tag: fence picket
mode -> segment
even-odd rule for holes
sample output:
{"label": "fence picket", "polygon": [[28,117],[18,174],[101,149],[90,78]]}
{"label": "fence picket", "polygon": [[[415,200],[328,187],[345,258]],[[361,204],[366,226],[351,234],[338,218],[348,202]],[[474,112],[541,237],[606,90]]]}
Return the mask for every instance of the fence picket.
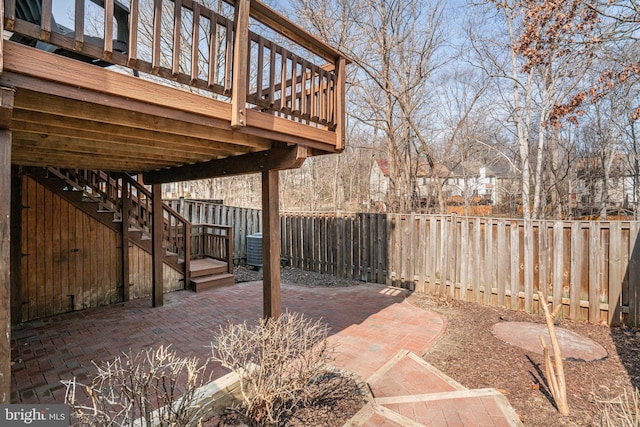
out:
{"label": "fence picket", "polygon": [[437,216],[430,216],[430,240],[429,245],[430,249],[429,254],[431,260],[430,267],[430,293],[435,293],[436,289],[437,289],[436,284],[438,279],[437,275],[438,255],[437,246],[438,248],[437,231]]}
{"label": "fence picket", "polygon": [[481,270],[481,249],[482,245],[481,236],[481,224],[479,218],[474,218],[473,243],[474,252],[473,257],[474,260],[473,265],[475,273],[472,275],[472,279],[473,293],[474,296],[473,301],[479,303],[481,302],[480,288]]}
{"label": "fence picket", "polygon": [[629,311],[628,322],[629,324],[638,325],[640,321],[640,243],[639,238],[640,224],[636,223],[633,223],[630,228],[629,235],[629,259],[628,263]]}
{"label": "fence picket", "polygon": [[501,219],[497,221],[497,251],[496,255],[497,265],[496,277],[497,293],[497,305],[501,307],[505,306],[505,294],[507,266],[507,260],[508,256],[505,225],[505,221]]}
{"label": "fence picket", "polygon": [[610,226],[609,244],[609,281],[608,316],[608,320],[609,324],[617,324],[621,322],[621,308],[622,302],[621,298],[622,292],[622,280],[623,274],[621,268],[622,261],[621,256],[622,228],[620,222],[612,222]]}
{"label": "fence picket", "polygon": [[491,306],[492,294],[493,276],[494,272],[493,263],[493,224],[491,219],[487,219],[485,222],[485,258],[484,281],[484,303]]}
{"label": "fence picket", "polygon": [[519,255],[519,226],[517,221],[511,221],[510,234],[510,240],[511,248],[510,252],[511,256],[510,271],[510,305],[512,310],[517,310],[519,305],[520,262]]}
{"label": "fence picket", "polygon": [[589,321],[593,323],[598,323],[600,319],[600,270],[601,262],[599,250],[600,246],[600,228],[599,223],[594,221],[589,223],[589,237],[588,241],[589,245],[589,290],[588,294],[589,300]]}
{"label": "fence picket", "polygon": [[579,246],[581,246],[581,235],[579,227],[579,223],[575,222],[571,224],[571,245],[570,294],[569,296],[570,300],[569,315],[572,320],[578,320],[578,314],[580,298],[579,292],[580,288],[579,272],[579,259],[580,253]]}
{"label": "fence picket", "polygon": [[531,219],[524,222],[524,243],[525,247],[524,256],[524,299],[525,311],[529,313],[533,311],[533,298],[534,288],[533,284],[534,276],[534,246],[533,227]]}
{"label": "fence picket", "polygon": [[467,301],[468,275],[470,266],[469,259],[469,222],[466,217],[461,220],[461,232],[460,234],[461,238],[460,255],[461,270],[460,281],[460,297],[463,301]]}

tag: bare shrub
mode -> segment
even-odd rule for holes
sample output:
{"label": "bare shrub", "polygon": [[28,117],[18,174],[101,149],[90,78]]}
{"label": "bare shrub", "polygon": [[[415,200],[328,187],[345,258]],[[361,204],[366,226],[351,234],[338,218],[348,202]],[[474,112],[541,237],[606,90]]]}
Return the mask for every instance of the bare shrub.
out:
{"label": "bare shrub", "polygon": [[601,425],[607,427],[640,427],[640,393],[637,388],[631,394],[626,391],[622,394],[612,399],[596,399],[596,403],[600,411],[601,417]]}
{"label": "bare shrub", "polygon": [[332,359],[333,348],[327,344],[328,326],[319,321],[315,322],[299,314],[287,312],[276,319],[262,319],[257,325],[251,326],[246,323],[221,326],[218,335],[212,343],[212,359],[238,374],[241,381],[242,407],[235,409],[242,414],[247,422],[254,426],[284,425],[286,421],[292,419],[297,411],[307,408],[330,405],[345,394],[345,390],[353,391],[353,381],[347,386],[346,377],[326,364]]}
{"label": "bare shrub", "polygon": [[[67,386],[65,401],[70,405],[72,414],[82,425],[103,426],[128,426],[132,425],[147,426],[184,426],[194,423],[197,419],[197,409],[194,405],[196,390],[201,383],[201,375],[204,368],[195,357],[181,357],[167,347],[162,346],[158,348],[141,351],[134,355],[126,354],[111,361],[95,364],[97,372],[90,385],[77,384],[75,380],[62,382]],[[77,386],[83,387],[89,396],[90,404],[79,401],[76,397]]]}

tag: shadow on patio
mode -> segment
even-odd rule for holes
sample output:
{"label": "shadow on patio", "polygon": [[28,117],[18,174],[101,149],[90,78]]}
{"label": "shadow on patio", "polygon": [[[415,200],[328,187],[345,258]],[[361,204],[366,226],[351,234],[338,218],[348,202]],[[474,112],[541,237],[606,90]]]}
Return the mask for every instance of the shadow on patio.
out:
{"label": "shadow on patio", "polygon": [[[109,360],[128,350],[135,352],[145,348],[171,344],[180,353],[197,356],[203,360],[210,355],[209,345],[214,332],[220,324],[256,319],[262,316],[262,282],[247,282],[199,293],[181,291],[165,294],[165,306],[151,309],[149,298],[142,298],[131,302],[66,314],[30,322],[14,327],[12,334],[12,403],[60,403],[64,401],[65,387],[58,381],[75,377],[80,382],[86,382],[95,369],[90,361]],[[356,370],[362,377],[370,374],[401,348],[422,352],[439,337],[444,329],[443,318],[402,302],[407,295],[406,291],[369,284],[345,288],[307,287],[282,284],[282,308],[301,312],[315,319],[323,319],[331,328],[332,340],[338,344],[337,364],[342,367]],[[213,379],[227,372],[221,366],[210,366]],[[358,327],[374,315],[375,319],[367,322],[367,327]]]}

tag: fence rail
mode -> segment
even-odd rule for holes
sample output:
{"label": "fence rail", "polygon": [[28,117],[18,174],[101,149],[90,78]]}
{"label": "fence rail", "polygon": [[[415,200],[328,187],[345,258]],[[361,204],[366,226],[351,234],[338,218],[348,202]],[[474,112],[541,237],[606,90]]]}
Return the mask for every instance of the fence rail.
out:
{"label": "fence rail", "polygon": [[[282,257],[287,257],[293,267],[364,281],[394,285],[429,294],[446,295],[487,305],[531,312],[540,312],[538,291],[554,305],[562,304],[561,316],[575,320],[609,324],[623,322],[630,325],[640,325],[640,221],[549,221],[460,217],[456,215],[380,214],[358,213],[302,214],[286,213],[281,216]],[[233,226],[236,260],[246,256],[246,236],[260,231],[260,211],[185,201],[183,216],[204,215],[206,222],[220,223]]]}

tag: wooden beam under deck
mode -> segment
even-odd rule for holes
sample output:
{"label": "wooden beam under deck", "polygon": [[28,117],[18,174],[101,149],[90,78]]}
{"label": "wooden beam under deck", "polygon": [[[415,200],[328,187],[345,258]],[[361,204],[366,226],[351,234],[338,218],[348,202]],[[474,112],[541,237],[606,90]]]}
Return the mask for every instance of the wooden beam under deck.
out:
{"label": "wooden beam under deck", "polygon": [[303,146],[291,146],[275,148],[270,150],[252,153],[225,159],[213,160],[206,162],[174,168],[147,172],[143,175],[145,183],[152,184],[194,180],[261,172],[270,170],[298,169],[304,162],[308,155],[308,149]]}

